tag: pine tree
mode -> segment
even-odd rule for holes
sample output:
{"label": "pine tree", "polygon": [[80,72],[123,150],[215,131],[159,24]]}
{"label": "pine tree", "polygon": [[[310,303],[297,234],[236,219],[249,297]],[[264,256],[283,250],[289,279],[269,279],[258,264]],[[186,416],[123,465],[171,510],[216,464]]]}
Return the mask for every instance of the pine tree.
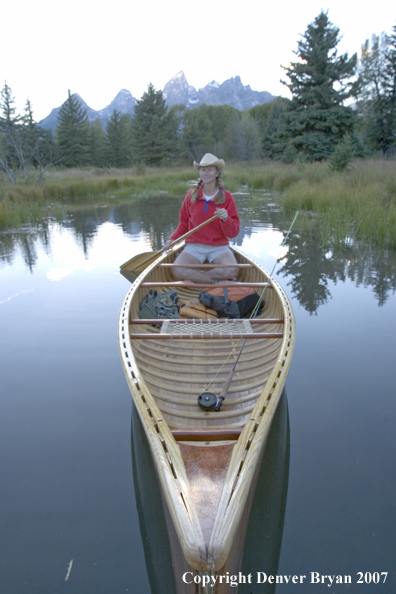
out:
{"label": "pine tree", "polygon": [[74,167],[83,165],[88,162],[88,134],[89,128],[86,111],[81,105],[79,100],[76,95],[72,95],[69,89],[67,99],[60,108],[58,116],[59,124],[56,129],[56,137],[59,148],[61,163],[67,167]]}
{"label": "pine tree", "polygon": [[107,125],[107,142],[109,158],[109,163],[115,167],[125,167],[131,164],[131,135],[130,131],[131,127],[131,117],[127,114],[121,115],[121,113],[116,110],[114,110]]}
{"label": "pine tree", "polygon": [[363,127],[369,150],[381,151],[385,154],[390,154],[396,145],[396,25],[393,34],[389,36],[384,33],[380,36],[373,35],[371,39],[371,45],[367,39],[361,49],[361,56],[359,66],[359,73],[361,82],[359,96],[358,107],[364,121]]}
{"label": "pine tree", "polygon": [[350,82],[356,71],[357,58],[356,54],[349,59],[347,53],[338,57],[337,50],[339,29],[331,24],[326,13],[321,12],[308,27],[298,44],[297,54],[299,61],[284,69],[290,81],[289,83],[282,81],[292,93],[291,110],[285,117],[285,130],[282,138],[286,144],[291,142],[299,153],[309,160],[322,160],[329,156],[337,143],[347,132],[352,133],[355,121],[354,113],[351,108],[344,105],[344,101],[355,94],[356,82]]}
{"label": "pine tree", "polygon": [[329,166],[332,171],[340,172],[345,170],[349,168],[350,164],[353,160],[354,156],[354,152],[352,144],[352,140],[349,134],[345,134],[344,139],[337,144],[333,153],[330,157],[329,162]]}
{"label": "pine tree", "polygon": [[10,179],[13,180],[13,176],[12,171],[18,168],[25,173],[26,167],[26,159],[23,151],[22,128],[22,117],[16,113],[15,99],[9,86],[5,83],[1,93],[0,107],[1,111],[0,122],[0,129],[4,136],[4,147],[3,154],[1,158],[1,166],[7,173]]}
{"label": "pine tree", "polygon": [[287,137],[285,133],[285,128],[286,114],[290,109],[291,101],[282,97],[277,97],[268,105],[271,105],[271,109],[262,138],[262,147],[265,158],[280,159],[285,151],[289,154],[293,153],[294,159],[296,158],[296,147],[290,148],[292,144],[287,142]]}
{"label": "pine tree", "polygon": [[178,123],[173,111],[168,110],[161,90],[156,91],[153,85],[150,83],[147,91],[137,103],[135,107],[135,116],[133,122],[133,127],[132,148],[134,161],[149,165],[157,165],[174,160],[177,156],[176,149],[178,142],[177,129],[178,131]]}
{"label": "pine tree", "polygon": [[396,25],[394,25],[392,29],[392,34],[388,38],[388,46],[386,52],[386,73],[387,77],[385,85],[386,95],[387,93],[389,115],[390,129],[390,135],[392,139],[391,143],[394,149],[396,145]]}
{"label": "pine tree", "polygon": [[37,167],[37,154],[39,151],[39,128],[34,119],[32,107],[30,100],[28,98],[25,108],[25,113],[23,117],[23,128],[22,132],[24,152],[30,162]]}
{"label": "pine tree", "polygon": [[104,167],[108,165],[109,159],[107,141],[107,137],[102,125],[101,121],[98,116],[90,126],[88,135],[89,159],[90,164],[96,167]]}

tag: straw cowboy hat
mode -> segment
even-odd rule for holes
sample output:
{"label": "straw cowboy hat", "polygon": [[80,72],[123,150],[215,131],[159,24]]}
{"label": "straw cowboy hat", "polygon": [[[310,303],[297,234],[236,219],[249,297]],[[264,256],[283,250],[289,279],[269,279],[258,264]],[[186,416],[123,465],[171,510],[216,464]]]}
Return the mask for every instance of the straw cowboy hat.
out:
{"label": "straw cowboy hat", "polygon": [[194,166],[198,171],[200,167],[206,167],[211,166],[216,167],[222,170],[225,168],[225,163],[223,159],[219,159],[214,155],[210,153],[206,153],[198,164],[196,161],[193,162]]}

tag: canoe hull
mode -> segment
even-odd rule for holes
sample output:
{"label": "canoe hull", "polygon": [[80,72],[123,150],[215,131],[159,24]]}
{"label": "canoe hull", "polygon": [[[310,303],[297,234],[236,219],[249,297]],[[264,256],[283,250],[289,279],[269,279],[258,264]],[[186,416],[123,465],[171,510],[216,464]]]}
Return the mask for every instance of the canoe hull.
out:
{"label": "canoe hull", "polygon": [[[148,340],[132,338],[142,329],[130,323],[137,317],[139,303],[148,291],[143,285],[148,282],[167,282],[172,280],[171,269],[160,265],[172,263],[177,251],[162,256],[135,280],[126,297],[121,310],[119,326],[119,342],[124,371],[151,450],[163,499],[174,562],[181,558],[180,572],[184,567],[197,572],[227,572],[240,565],[243,536],[259,470],[272,422],[288,372],[294,347],[294,317],[289,301],[279,284],[273,280],[265,296],[266,305],[260,317],[269,322],[268,331],[279,338],[254,338],[246,341],[230,390],[219,413],[201,411],[197,405],[197,396],[211,382],[211,390],[218,393],[234,362],[241,342],[237,338],[192,340]],[[242,269],[237,281],[259,283],[269,281],[269,274],[240,252],[234,249],[238,262],[251,266]],[[178,292],[182,299],[197,298],[199,290],[189,287],[179,287]],[[216,432],[226,430],[237,435],[219,442]],[[179,441],[179,432],[191,435],[191,440]],[[144,326],[146,334],[159,333],[157,328]],[[201,432],[201,442],[193,435]]]}

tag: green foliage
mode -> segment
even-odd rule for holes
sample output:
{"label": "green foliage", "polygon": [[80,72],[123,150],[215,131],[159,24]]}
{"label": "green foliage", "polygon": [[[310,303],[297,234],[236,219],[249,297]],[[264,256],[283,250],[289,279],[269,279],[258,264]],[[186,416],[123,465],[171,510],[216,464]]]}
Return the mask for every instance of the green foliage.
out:
{"label": "green foliage", "polygon": [[90,126],[88,135],[89,157],[90,163],[96,167],[102,168],[108,166],[108,156],[107,137],[105,132],[103,129],[102,124],[99,118],[96,118],[94,122]]}
{"label": "green foliage", "polygon": [[285,127],[281,137],[286,142],[292,142],[298,152],[311,161],[324,159],[330,156],[337,142],[348,132],[352,133],[355,121],[354,113],[352,109],[343,105],[343,102],[355,93],[356,83],[349,81],[355,74],[357,58],[356,54],[349,59],[347,54],[337,57],[337,50],[339,29],[331,24],[326,13],[321,12],[308,27],[298,44],[297,54],[299,61],[284,69],[290,82],[283,82],[289,89],[292,94],[290,110],[285,116]]}
{"label": "green foliage", "polygon": [[259,127],[260,134],[263,135],[267,127],[268,123],[274,104],[277,100],[277,98],[269,102],[263,104],[257,105],[247,110],[250,116],[256,121]]}
{"label": "green foliage", "polygon": [[228,135],[228,140],[227,145],[228,149],[227,153],[232,155],[232,158],[241,161],[247,161],[258,160],[261,155],[261,142],[259,126],[256,120],[252,117],[248,111],[246,111],[234,116]]}
{"label": "green foliage", "polygon": [[127,114],[122,115],[114,109],[107,125],[107,137],[109,161],[109,165],[116,167],[125,167],[131,164],[131,126],[132,118]]}
{"label": "green foliage", "polygon": [[2,168],[9,174],[10,180],[12,177],[12,170],[18,167],[24,171],[26,164],[22,148],[21,125],[21,117],[16,112],[15,99],[9,86],[5,83],[1,93],[0,107],[1,111],[0,122],[0,130],[3,132],[5,141],[2,156]]}
{"label": "green foliage", "polygon": [[368,148],[374,151],[380,151],[386,154],[390,154],[395,150],[396,144],[396,26],[393,26],[393,33],[389,36],[384,33],[380,36],[373,35],[370,44],[368,39],[362,46],[359,66],[360,84],[358,108],[364,119],[363,129],[367,139]]}
{"label": "green foliage", "polygon": [[282,162],[286,164],[290,164],[294,163],[297,159],[298,154],[296,149],[294,145],[291,143],[287,145],[282,154],[282,159],[281,157]]}
{"label": "green foliage", "polygon": [[346,170],[350,165],[354,158],[354,153],[351,136],[347,133],[342,140],[337,144],[335,149],[329,160],[329,166],[332,171],[338,171],[338,172]]}
{"label": "green foliage", "polygon": [[25,109],[25,113],[22,119],[23,121],[22,134],[23,150],[27,161],[42,172],[44,168],[55,161],[56,157],[56,151],[51,130],[47,130],[41,127],[34,119],[31,103],[27,100]]}
{"label": "green foliage", "polygon": [[285,141],[285,114],[289,111],[291,103],[287,98],[278,97],[269,104],[271,107],[267,123],[262,139],[262,143],[263,153],[266,158],[275,159],[279,159],[285,150],[290,144]]}
{"label": "green foliage", "polygon": [[178,130],[178,123],[175,112],[167,109],[164,97],[161,90],[157,91],[150,82],[148,89],[137,103],[135,107],[135,116],[133,122],[132,150],[133,156],[135,162],[150,165],[158,165],[175,160],[177,156],[178,138],[177,134]]}
{"label": "green foliage", "polygon": [[10,89],[5,82],[1,95],[0,105],[2,112],[0,119],[0,133],[1,137],[0,148],[0,169],[4,170],[12,184],[17,180],[17,171],[22,172],[26,180],[28,166],[32,165],[40,170],[40,175],[38,181],[40,181],[44,167],[48,164],[53,162],[55,150],[51,132],[43,129],[35,122],[31,103],[27,99],[24,116],[17,114],[14,98]]}
{"label": "green foliage", "polygon": [[199,161],[206,152],[227,157],[226,150],[230,129],[235,118],[240,113],[236,109],[228,105],[217,106],[204,104],[191,109],[186,109],[184,113],[181,143],[185,155],[191,160],[195,160]]}
{"label": "green foliage", "polygon": [[88,142],[89,128],[86,111],[81,105],[77,95],[72,95],[69,89],[67,99],[60,108],[58,116],[59,124],[56,129],[56,138],[60,153],[60,161],[64,166],[69,167],[81,166],[88,163],[89,153],[89,146]]}

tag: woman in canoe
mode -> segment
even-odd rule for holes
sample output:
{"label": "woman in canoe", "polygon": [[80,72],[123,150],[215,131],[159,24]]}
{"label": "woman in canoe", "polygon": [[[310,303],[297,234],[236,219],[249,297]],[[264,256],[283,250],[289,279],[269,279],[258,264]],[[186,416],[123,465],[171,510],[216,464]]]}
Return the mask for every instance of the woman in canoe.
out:
{"label": "woman in canoe", "polygon": [[240,222],[234,198],[221,184],[221,176],[225,165],[225,161],[207,152],[199,163],[194,161],[194,167],[198,170],[200,178],[196,188],[188,192],[181,207],[178,226],[164,246],[167,250],[171,242],[215,215],[219,218],[210,223],[188,237],[184,249],[174,262],[181,265],[173,269],[173,275],[178,279],[188,280],[198,283],[207,283],[211,284],[217,280],[231,279],[237,275],[238,269],[231,267],[222,267],[210,269],[203,271],[199,269],[183,267],[183,264],[201,264],[207,259],[209,263],[220,264],[237,264],[236,260],[229,246],[229,238],[235,237],[239,232]]}

